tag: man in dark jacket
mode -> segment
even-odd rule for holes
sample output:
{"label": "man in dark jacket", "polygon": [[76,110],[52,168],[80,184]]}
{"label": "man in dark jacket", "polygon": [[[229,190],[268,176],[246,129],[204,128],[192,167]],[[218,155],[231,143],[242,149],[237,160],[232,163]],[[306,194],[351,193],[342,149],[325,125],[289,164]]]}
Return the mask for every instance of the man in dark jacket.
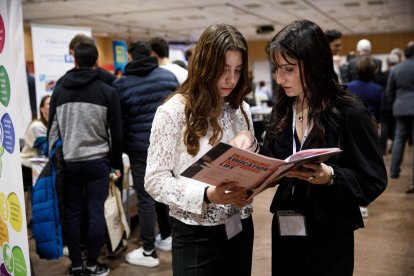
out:
{"label": "man in dark jacket", "polygon": [[[396,123],[396,127],[394,141],[392,151],[392,156],[390,172],[392,178],[399,178],[400,166],[403,160],[403,156],[406,142],[410,135],[414,141],[414,41],[410,41],[405,50],[406,60],[393,67],[389,74],[386,92],[387,100],[387,104],[392,105],[393,116],[395,117]],[[406,193],[414,193],[414,166],[413,164],[412,176],[412,180]],[[412,157],[414,161],[414,151]]]}
{"label": "man in dark jacket", "polygon": [[138,216],[141,229],[141,238],[143,246],[127,254],[126,261],[131,264],[149,267],[154,267],[160,265],[155,249],[155,229],[157,217],[161,236],[161,243],[168,246],[159,249],[171,250],[171,231],[168,219],[168,211],[167,206],[156,203],[152,197],[145,191],[144,182],[146,167],[147,153],[153,118],[158,107],[168,95],[177,88],[179,84],[174,74],[158,66],[157,58],[151,56],[151,48],[148,42],[138,41],[131,44],[128,49],[130,60],[125,69],[125,75],[112,83],[120,95],[125,143],[124,150],[129,156],[133,181],[138,200]]}
{"label": "man in dark jacket", "polygon": [[65,74],[53,92],[50,105],[50,115],[48,133],[49,147],[61,137],[63,145],[64,171],[64,191],[65,219],[68,235],[68,242],[69,254],[72,264],[70,275],[83,275],[83,265],[80,244],[80,222],[82,210],[87,207],[88,219],[87,262],[86,275],[106,275],[110,272],[108,267],[97,262],[106,231],[106,224],[104,214],[104,203],[108,196],[111,168],[115,170],[115,175],[119,178],[122,161],[122,141],[121,114],[119,96],[115,89],[100,80],[100,72],[95,68],[98,55],[97,47],[92,43],[86,42],[80,42],[74,47],[75,68]]}

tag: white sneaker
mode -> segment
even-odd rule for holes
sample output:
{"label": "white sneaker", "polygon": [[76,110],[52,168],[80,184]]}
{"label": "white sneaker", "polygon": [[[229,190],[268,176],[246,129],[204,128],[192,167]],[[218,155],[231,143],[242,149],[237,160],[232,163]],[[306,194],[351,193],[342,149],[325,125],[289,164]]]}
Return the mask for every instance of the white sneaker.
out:
{"label": "white sneaker", "polygon": [[65,256],[69,256],[69,251],[67,246],[64,246],[63,249],[63,255]]}
{"label": "white sneaker", "polygon": [[150,253],[146,253],[143,248],[142,246],[141,248],[134,250],[127,254],[125,258],[128,263],[141,266],[150,267],[155,267],[159,265],[159,260],[156,253],[155,249]]}
{"label": "white sneaker", "polygon": [[159,233],[155,238],[155,246],[161,250],[166,251],[171,251],[172,247],[172,237],[170,236],[166,238],[163,240],[162,241],[161,236]]}
{"label": "white sneaker", "polygon": [[367,207],[363,207],[361,206],[360,208],[361,214],[363,218],[368,218],[368,209]]}

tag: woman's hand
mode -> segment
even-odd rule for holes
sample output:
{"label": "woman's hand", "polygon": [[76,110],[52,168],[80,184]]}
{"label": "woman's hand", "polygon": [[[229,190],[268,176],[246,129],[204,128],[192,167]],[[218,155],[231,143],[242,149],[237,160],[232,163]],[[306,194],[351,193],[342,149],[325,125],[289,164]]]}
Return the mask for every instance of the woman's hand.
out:
{"label": "woman's hand", "polygon": [[324,185],[329,183],[332,177],[332,173],[330,167],[323,163],[316,164],[314,163],[306,163],[301,166],[301,167],[294,170],[293,170],[286,175],[288,177],[298,178],[302,180],[307,181],[312,184],[320,185]]}
{"label": "woman's hand", "polygon": [[110,179],[114,181],[115,181],[121,177],[121,173],[120,170],[115,170],[115,171],[110,173]]}
{"label": "woman's hand", "polygon": [[256,147],[257,141],[254,136],[252,132],[248,130],[245,130],[240,132],[231,140],[229,144],[235,147],[250,151],[254,151]]}
{"label": "woman's hand", "polygon": [[249,194],[246,187],[239,187],[236,182],[223,182],[221,186],[209,186],[207,190],[207,197],[210,202],[218,204],[232,204],[237,206],[242,207],[252,202],[247,200]]}

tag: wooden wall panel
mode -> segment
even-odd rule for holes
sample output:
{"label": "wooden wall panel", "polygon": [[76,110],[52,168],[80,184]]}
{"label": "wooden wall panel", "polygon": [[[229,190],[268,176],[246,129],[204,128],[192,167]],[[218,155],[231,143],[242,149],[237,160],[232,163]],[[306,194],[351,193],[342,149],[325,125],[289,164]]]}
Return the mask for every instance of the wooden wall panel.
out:
{"label": "wooden wall panel", "polygon": [[[414,40],[414,32],[406,32],[404,33],[390,33],[378,34],[360,35],[344,36],[342,39],[342,43],[343,45],[339,55],[346,55],[350,51],[355,51],[357,42],[361,39],[366,39],[370,40],[372,47],[372,54],[388,54],[394,48],[399,48],[404,49],[409,41]],[[249,63],[250,68],[254,61],[267,59],[265,48],[268,41],[254,41],[248,42],[249,52]]]}
{"label": "wooden wall panel", "polygon": [[[350,51],[355,51],[356,45],[359,40],[365,38],[370,40],[372,44],[372,54],[387,54],[394,48],[399,48],[404,49],[407,44],[410,40],[414,40],[414,30],[413,32],[395,33],[372,34],[366,35],[360,35],[344,36],[342,39],[343,46],[340,52],[340,55],[345,55]],[[99,51],[99,64],[113,64],[112,38],[104,37],[94,37]],[[253,41],[248,42],[249,52],[249,65],[250,69],[254,61],[267,59],[265,48],[268,41]],[[33,61],[32,44],[31,32],[30,27],[25,27],[24,30],[25,52],[27,61]]]}

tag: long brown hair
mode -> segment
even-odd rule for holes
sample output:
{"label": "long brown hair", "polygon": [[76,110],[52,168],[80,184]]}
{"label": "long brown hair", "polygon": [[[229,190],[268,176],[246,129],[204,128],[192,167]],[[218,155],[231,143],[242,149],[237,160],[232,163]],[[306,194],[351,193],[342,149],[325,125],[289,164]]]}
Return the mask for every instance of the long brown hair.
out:
{"label": "long brown hair", "polygon": [[[182,94],[186,100],[185,108],[186,126],[184,142],[187,147],[187,152],[193,156],[197,154],[199,150],[199,139],[207,134],[209,123],[213,129],[213,133],[209,140],[209,144],[213,145],[220,141],[223,133],[218,121],[224,101],[228,102],[230,107],[236,109],[240,108],[243,115],[248,123],[248,118],[242,107],[242,103],[245,97],[250,91],[248,73],[248,61],[247,44],[245,39],[239,31],[230,25],[222,24],[217,24],[209,27],[204,31],[196,45],[188,67],[188,78],[179,89],[177,93]],[[243,65],[240,77],[236,86],[229,96],[223,99],[218,90],[217,84],[224,72],[226,57],[226,52],[230,50],[237,51],[241,53]]]}

